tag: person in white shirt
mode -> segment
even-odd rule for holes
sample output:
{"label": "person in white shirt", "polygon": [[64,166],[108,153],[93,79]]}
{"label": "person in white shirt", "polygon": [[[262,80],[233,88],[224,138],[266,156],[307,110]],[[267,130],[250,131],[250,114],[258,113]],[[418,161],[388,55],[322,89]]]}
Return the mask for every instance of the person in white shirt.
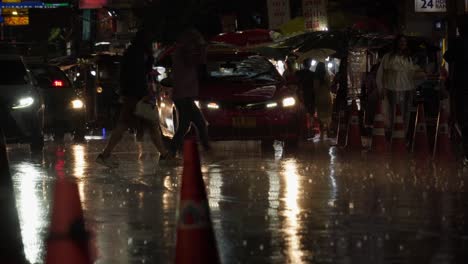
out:
{"label": "person in white shirt", "polygon": [[407,131],[409,120],[409,110],[413,100],[414,91],[416,90],[415,79],[422,70],[412,62],[406,38],[403,34],[396,37],[392,51],[384,55],[378,70],[376,80],[378,92],[382,99],[386,98],[388,101],[389,108],[387,112],[390,120],[389,127],[390,132],[393,126],[395,113],[397,103],[400,107],[405,123],[405,131]]}

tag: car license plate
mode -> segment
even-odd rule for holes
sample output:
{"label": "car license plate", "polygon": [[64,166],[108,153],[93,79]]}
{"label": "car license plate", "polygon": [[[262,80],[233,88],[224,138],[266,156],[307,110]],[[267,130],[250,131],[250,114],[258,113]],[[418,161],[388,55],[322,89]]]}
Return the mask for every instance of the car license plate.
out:
{"label": "car license plate", "polygon": [[254,117],[234,117],[232,120],[233,127],[238,128],[252,128],[256,127],[256,118]]}

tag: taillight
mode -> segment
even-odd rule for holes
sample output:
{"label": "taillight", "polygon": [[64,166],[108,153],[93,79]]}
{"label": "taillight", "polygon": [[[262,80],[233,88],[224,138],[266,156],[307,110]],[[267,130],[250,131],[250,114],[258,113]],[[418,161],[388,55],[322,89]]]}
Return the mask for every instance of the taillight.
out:
{"label": "taillight", "polygon": [[63,85],[63,81],[59,80],[55,80],[54,82],[53,80],[52,86],[55,87],[63,87],[64,83]]}

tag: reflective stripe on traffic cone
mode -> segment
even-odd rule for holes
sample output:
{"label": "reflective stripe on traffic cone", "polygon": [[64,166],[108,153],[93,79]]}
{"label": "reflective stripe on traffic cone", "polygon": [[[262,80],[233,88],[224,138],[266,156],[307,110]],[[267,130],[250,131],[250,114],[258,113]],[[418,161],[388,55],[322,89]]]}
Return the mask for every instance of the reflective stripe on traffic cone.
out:
{"label": "reflective stripe on traffic cone", "polygon": [[454,156],[452,147],[450,139],[450,135],[448,121],[448,111],[441,101],[436,133],[433,155],[433,158],[439,161],[449,162],[455,160],[455,156]]}
{"label": "reflective stripe on traffic cone", "polygon": [[392,135],[391,149],[393,154],[405,154],[407,153],[406,146],[406,140],[404,122],[403,118],[399,104],[396,104],[396,108]]}
{"label": "reflective stripe on traffic cone", "polygon": [[373,136],[372,137],[372,151],[376,153],[383,153],[387,152],[388,146],[387,148],[387,144],[385,136],[385,130],[384,117],[382,109],[382,103],[383,102],[379,101],[377,106],[376,113],[374,120],[372,132]]}
{"label": "reflective stripe on traffic cone", "polygon": [[359,119],[359,115],[356,102],[354,99],[351,106],[351,113],[348,130],[348,138],[346,148],[350,150],[358,150],[362,149],[362,140],[361,136]]}
{"label": "reflective stripe on traffic cone", "polygon": [[211,222],[206,191],[201,172],[199,155],[195,140],[186,140],[184,146],[184,163],[178,219],[178,225],[175,263],[180,264],[185,264],[220,263],[216,242]]}
{"label": "reflective stripe on traffic cone", "polygon": [[348,129],[348,123],[346,119],[346,114],[344,110],[341,110],[339,113],[338,133],[337,134],[337,145],[340,146],[346,146]]}
{"label": "reflective stripe on traffic cone", "polygon": [[429,146],[427,132],[426,124],[425,120],[424,107],[422,103],[418,104],[418,109],[416,117],[415,128],[413,139],[412,151],[415,155],[415,158],[423,160],[424,159],[428,159],[430,156]]}
{"label": "reflective stripe on traffic cone", "polygon": [[52,217],[49,235],[47,242],[46,264],[56,264],[61,263],[74,264],[84,264],[93,263],[90,233],[86,229],[77,184],[61,177],[56,180],[54,195]]}

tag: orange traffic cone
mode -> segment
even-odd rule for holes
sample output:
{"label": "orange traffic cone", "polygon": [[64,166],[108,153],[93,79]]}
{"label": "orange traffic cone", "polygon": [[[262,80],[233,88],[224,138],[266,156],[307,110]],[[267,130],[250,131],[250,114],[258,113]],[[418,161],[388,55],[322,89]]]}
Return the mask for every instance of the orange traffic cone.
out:
{"label": "orange traffic cone", "polygon": [[440,108],[434,145],[433,158],[441,161],[450,162],[455,160],[455,157],[453,153],[451,142],[449,138],[448,114],[447,107],[441,103]]}
{"label": "orange traffic cone", "polygon": [[60,177],[57,181],[55,185],[54,201],[50,231],[47,243],[46,264],[61,264],[65,263],[70,264],[89,264],[93,263],[90,242],[90,235],[85,226],[81,204],[77,184]]}
{"label": "orange traffic cone", "polygon": [[396,107],[395,116],[394,120],[391,145],[392,153],[395,154],[406,154],[407,152],[406,148],[405,129],[403,117],[401,111],[399,104],[397,104]]}
{"label": "orange traffic cone", "polygon": [[428,140],[426,124],[425,120],[424,107],[422,103],[419,103],[416,118],[414,135],[413,136],[413,140],[412,151],[415,155],[416,159],[424,160],[429,158],[430,154]]}
{"label": "orange traffic cone", "polygon": [[342,146],[342,147],[346,146],[347,140],[348,127],[346,118],[346,114],[344,110],[341,110],[339,113],[339,119],[337,137],[337,141],[336,145],[338,146]]}
{"label": "orange traffic cone", "polygon": [[378,153],[382,154],[387,152],[388,148],[385,136],[385,130],[384,117],[382,107],[382,101],[379,101],[377,107],[375,117],[374,116],[374,121],[372,133],[373,134],[372,141],[372,152]]}
{"label": "orange traffic cone", "polygon": [[192,263],[190,264],[220,263],[214,233],[212,228],[206,192],[200,168],[200,161],[197,146],[194,140],[186,140],[184,146],[184,165],[182,179],[180,205],[178,219],[178,229],[176,247],[176,254],[175,263],[179,264],[183,264]]}
{"label": "orange traffic cone", "polygon": [[354,99],[351,106],[351,114],[349,122],[348,131],[348,136],[346,148],[350,150],[358,150],[362,149],[362,142],[360,128],[359,119],[359,115],[356,102]]}

